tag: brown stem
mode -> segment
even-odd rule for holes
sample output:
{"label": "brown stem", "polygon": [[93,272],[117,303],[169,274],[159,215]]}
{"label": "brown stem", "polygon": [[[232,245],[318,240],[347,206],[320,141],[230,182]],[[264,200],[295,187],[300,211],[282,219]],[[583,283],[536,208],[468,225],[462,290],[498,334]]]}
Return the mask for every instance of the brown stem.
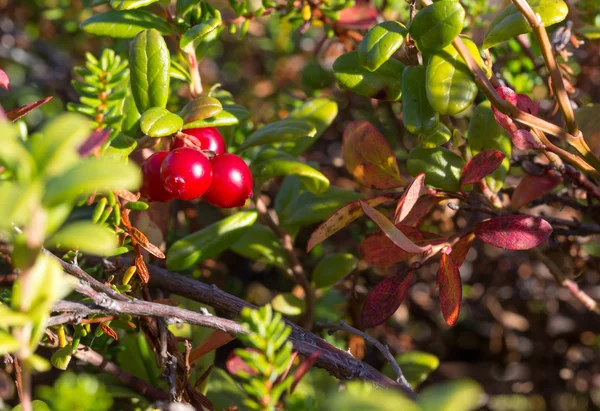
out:
{"label": "brown stem", "polygon": [[117,378],[132,389],[152,401],[169,401],[169,395],[165,392],[154,387],[147,382],[121,369],[114,363],[106,359],[100,354],[87,347],[80,344],[74,355],[78,359],[92,365],[96,366],[101,370]]}
{"label": "brown stem", "polygon": [[269,212],[265,204],[259,196],[255,201],[257,210],[263,221],[272,229],[274,233],[278,235],[282,242],[282,245],[288,258],[290,273],[298,284],[303,288],[305,294],[306,304],[306,311],[303,317],[302,323],[305,329],[311,330],[314,319],[315,297],[314,292],[301,263],[295,253],[293,242],[290,235],[282,229]]}

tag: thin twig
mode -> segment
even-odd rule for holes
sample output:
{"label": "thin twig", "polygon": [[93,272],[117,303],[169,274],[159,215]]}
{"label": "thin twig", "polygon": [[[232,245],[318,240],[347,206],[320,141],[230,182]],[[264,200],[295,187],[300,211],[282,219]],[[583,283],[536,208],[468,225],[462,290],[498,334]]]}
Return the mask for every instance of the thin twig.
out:
{"label": "thin twig", "polygon": [[349,325],[342,320],[337,324],[330,322],[320,322],[316,324],[316,329],[323,329],[327,328],[331,330],[338,330],[347,332],[361,337],[366,341],[370,343],[378,349],[392,367],[397,377],[396,381],[408,387],[412,387],[406,379],[400,367],[391,353],[388,346],[383,344],[366,333],[355,328]]}
{"label": "thin twig", "polygon": [[257,211],[262,219],[281,240],[283,248],[288,258],[289,264],[289,269],[291,274],[295,280],[304,290],[306,302],[306,310],[302,319],[302,324],[306,329],[311,330],[314,320],[315,298],[314,292],[303,267],[295,252],[293,242],[290,235],[280,227],[280,226],[274,219],[269,212],[266,205],[259,196],[255,201]]}
{"label": "thin twig", "polygon": [[112,362],[108,360],[98,353],[89,348],[80,344],[74,355],[78,359],[92,365],[96,366],[101,370],[119,379],[130,388],[147,398],[153,401],[169,401],[169,395],[165,392],[156,388],[147,382],[125,371]]}

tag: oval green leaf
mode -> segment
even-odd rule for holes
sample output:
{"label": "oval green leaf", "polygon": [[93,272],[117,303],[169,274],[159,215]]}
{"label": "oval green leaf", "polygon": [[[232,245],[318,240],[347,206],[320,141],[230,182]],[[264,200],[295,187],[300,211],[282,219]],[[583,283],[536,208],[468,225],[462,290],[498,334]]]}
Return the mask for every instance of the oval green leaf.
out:
{"label": "oval green leaf", "polygon": [[376,71],[370,71],[361,65],[358,51],[353,51],[342,55],[337,59],[333,65],[334,74],[337,81],[342,88],[365,97],[391,101],[396,101],[400,99],[402,94],[402,81],[404,65],[396,60],[390,59],[385,62]]}
{"label": "oval green leaf", "polygon": [[80,221],[71,223],[62,228],[46,242],[46,246],[58,248],[65,250],[78,250],[87,253],[104,256],[114,252],[117,246],[117,237],[114,231],[106,227],[86,221]]}
{"label": "oval green leaf", "polygon": [[170,112],[167,109],[158,107],[154,107],[147,110],[142,116],[140,120],[140,124],[142,132],[151,137],[163,137],[171,135],[180,130],[183,125],[183,119],[177,115]]}
{"label": "oval green leaf", "polygon": [[208,118],[218,115],[223,109],[221,102],[215,98],[208,96],[201,96],[187,103],[179,113],[180,117],[182,117],[185,124],[193,123]]}
{"label": "oval green leaf", "polygon": [[182,50],[187,53],[195,53],[196,48],[208,34],[215,30],[222,22],[218,19],[209,19],[200,24],[194,26],[183,34],[179,42],[179,45]]}
{"label": "oval green leaf", "polygon": [[460,188],[460,174],[465,163],[463,159],[453,152],[443,147],[428,149],[420,147],[415,147],[410,153],[407,162],[407,166],[408,170],[412,176],[416,176],[421,173],[425,173],[425,183],[444,190],[453,191],[458,191]]}
{"label": "oval green leaf", "polygon": [[254,211],[242,211],[235,214],[208,226],[175,242],[167,252],[167,266],[169,270],[178,271],[184,270],[191,267],[195,264],[212,257],[224,251],[237,241],[256,220],[259,215]]}
{"label": "oval green leaf", "polygon": [[306,307],[305,301],[300,299],[294,295],[290,293],[283,293],[277,295],[271,302],[273,309],[285,315],[292,316],[296,316],[302,314]]}
{"label": "oval green leaf", "polygon": [[379,24],[371,28],[362,40],[358,50],[361,64],[370,71],[374,71],[391,58],[394,53],[399,49],[402,44],[407,31],[403,24],[393,21],[388,21]]}
{"label": "oval green leaf", "polygon": [[146,112],[149,108],[158,107],[165,108],[168,99],[170,79],[169,73],[170,63],[170,54],[165,41],[160,33],[157,30],[151,29],[140,32],[131,43],[129,51],[130,77],[132,94],[134,98],[138,111],[142,113]]}
{"label": "oval green leaf", "polygon": [[[490,26],[483,42],[483,48],[487,49],[515,37],[520,34],[532,32],[532,28],[516,7],[511,3],[495,17]],[[568,6],[563,0],[528,0],[528,2],[534,12],[540,15],[543,23],[547,27],[560,22],[564,20],[568,13]]]}
{"label": "oval green leaf", "polygon": [[422,66],[413,66],[405,68],[402,78],[402,91],[404,95],[402,105],[404,125],[412,134],[427,134],[435,130],[439,120],[439,115],[431,106],[427,97],[426,84],[426,68]]}
{"label": "oval green leaf", "polygon": [[436,126],[433,131],[428,132],[424,134],[419,134],[419,146],[426,148],[434,148],[442,145],[449,141],[452,137],[452,133],[445,124],[439,122]]}
{"label": "oval green leaf", "polygon": [[321,288],[328,287],[333,285],[356,269],[358,261],[356,257],[348,253],[340,253],[323,257],[319,262],[313,271],[312,278],[314,284],[316,288]]}
{"label": "oval green leaf", "polygon": [[450,0],[444,0],[435,3],[430,6],[422,8],[415,16],[409,28],[410,35],[416,41],[417,45],[420,50],[436,50],[441,49],[449,45],[462,30],[465,16],[465,12],[460,3]]}
{"label": "oval green leaf", "polygon": [[96,15],[89,18],[82,22],[80,26],[82,30],[89,34],[100,36],[106,36],[114,38],[132,38],[144,29],[155,29],[164,34],[170,33],[170,26],[165,20],[151,13],[142,10],[120,11],[111,11]]}
{"label": "oval green leaf", "polygon": [[457,410],[466,411],[477,409],[482,399],[483,393],[482,387],[476,382],[472,380],[463,379],[441,383],[425,389],[421,392],[417,400],[417,404],[421,407],[422,411],[453,411]]}
{"label": "oval green leaf", "polygon": [[186,123],[183,128],[184,130],[190,128],[214,127],[229,126],[238,124],[250,118],[250,112],[244,107],[237,104],[223,104],[222,109],[219,113],[210,117],[197,120]]}
{"label": "oval green leaf", "polygon": [[312,137],[306,137],[298,139],[292,142],[286,142],[282,144],[280,148],[294,156],[296,156],[307,150],[323,133],[331,124],[338,114],[338,106],[336,102],[327,98],[317,98],[306,102],[292,111],[288,117],[290,119],[303,121],[315,127],[317,133]]}
{"label": "oval green leaf", "polygon": [[305,121],[289,119],[285,119],[265,125],[250,135],[239,147],[240,151],[259,145],[270,144],[278,142],[293,141],[306,137],[314,137],[316,134],[316,128],[311,124]]}
{"label": "oval green leaf", "polygon": [[131,10],[147,6],[154,3],[159,0],[111,0],[110,3],[111,7],[116,10]]}
{"label": "oval green leaf", "polygon": [[[451,44],[442,50],[435,52],[430,59],[427,65],[426,72],[426,88],[428,100],[431,106],[439,113],[445,115],[454,115],[463,111],[472,104],[478,92],[478,88],[475,82],[472,74],[457,50]],[[479,56],[479,63],[481,59],[477,46],[470,40],[465,38],[463,41],[473,56]]]}
{"label": "oval green leaf", "polygon": [[272,231],[260,225],[256,224],[250,227],[241,238],[234,243],[231,247],[233,251],[249,259],[262,261],[269,264],[284,268],[287,266],[287,257],[280,240]]}

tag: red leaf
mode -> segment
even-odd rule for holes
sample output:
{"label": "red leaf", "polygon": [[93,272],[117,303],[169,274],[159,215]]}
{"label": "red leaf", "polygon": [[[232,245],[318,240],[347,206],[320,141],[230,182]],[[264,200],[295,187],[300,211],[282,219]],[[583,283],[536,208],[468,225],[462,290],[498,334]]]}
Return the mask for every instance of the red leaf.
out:
{"label": "red leaf", "polygon": [[106,142],[109,137],[111,133],[110,129],[107,128],[99,130],[94,130],[87,139],[87,140],[82,143],[78,151],[80,156],[85,157],[91,154],[99,147]]}
{"label": "red leaf", "polygon": [[[359,244],[359,251],[363,258],[371,265],[385,267],[404,261],[408,261],[417,254],[405,251],[397,247],[388,237],[381,233],[377,233],[367,237]],[[400,230],[412,241],[416,244],[422,246],[439,244],[444,242],[448,239],[437,234],[421,230],[417,228],[400,224],[395,225]]]}
{"label": "red leaf", "polygon": [[407,237],[388,219],[381,213],[361,200],[360,205],[365,213],[383,232],[396,246],[408,252],[415,253],[420,253],[428,249],[416,245]]}
{"label": "red leaf", "polygon": [[383,136],[374,125],[366,121],[350,122],[345,131],[343,138],[343,156],[347,170],[362,184],[368,187],[382,190],[400,187],[406,185],[400,176],[397,162],[389,145]]}
{"label": "red leaf", "polygon": [[468,161],[463,168],[461,174],[461,185],[468,185],[479,181],[496,170],[501,164],[505,157],[505,154],[496,150],[483,150]]}
{"label": "red leaf", "polygon": [[41,100],[7,111],[6,115],[11,121],[15,121],[19,119],[28,113],[36,108],[45,104],[53,98],[52,95]]}
{"label": "red leaf", "polygon": [[513,145],[519,149],[524,150],[541,148],[544,146],[536,141],[530,131],[522,129],[518,129],[520,130],[516,130],[510,134]]}
{"label": "red leaf", "polygon": [[483,241],[500,248],[511,250],[526,250],[536,247],[548,239],[553,230],[550,224],[546,221],[540,218],[526,215],[511,215],[490,219],[477,224],[474,231],[475,235]]}
{"label": "red leaf", "polygon": [[4,88],[8,91],[10,91],[10,81],[7,74],[1,69],[0,70],[0,86]]}
{"label": "red leaf", "polygon": [[[509,134],[516,130],[516,126],[508,115],[502,113],[496,108],[492,104],[492,108],[494,113],[494,117],[498,124],[500,124]],[[496,89],[496,90],[500,97],[505,100],[514,105],[518,104],[517,103],[517,96],[515,92],[511,89],[507,87],[501,86]]]}
{"label": "red leaf", "polygon": [[407,186],[400,199],[397,205],[394,217],[394,223],[396,224],[402,222],[409,214],[417,202],[421,194],[425,189],[424,184],[425,174],[421,173],[415,177],[413,181]]}
{"label": "red leaf", "polygon": [[458,266],[453,262],[451,257],[444,252],[442,253],[437,276],[439,287],[440,287],[439,294],[441,309],[443,316],[449,326],[455,325],[459,317],[462,298],[462,284]]}
{"label": "red leaf", "polygon": [[403,224],[413,226],[417,226],[430,212],[438,203],[444,199],[444,196],[427,194],[421,196],[417,201],[415,205],[411,211],[408,216],[403,219]]}
{"label": "red leaf", "polygon": [[533,115],[537,115],[540,107],[540,103],[534,103],[530,97],[525,94],[517,94],[517,100],[516,104],[519,109]]}
{"label": "red leaf", "polygon": [[377,11],[376,9],[365,4],[360,5],[356,5],[352,7],[344,9],[339,12],[339,17],[336,25],[345,29],[365,30],[370,28],[377,23]]}
{"label": "red leaf", "polygon": [[450,256],[458,268],[460,268],[465,260],[472,243],[472,242],[475,237],[475,233],[468,233],[459,239],[459,241],[453,246],[451,251]]}
{"label": "red leaf", "polygon": [[407,293],[412,275],[412,271],[404,271],[392,277],[387,278],[380,282],[371,290],[366,299],[361,312],[361,319],[362,325],[366,328],[370,328],[378,325],[386,321],[398,308],[401,304]]}
{"label": "red leaf", "polygon": [[[230,353],[226,361],[226,365],[227,371],[233,375],[237,375],[240,373],[245,373],[254,376],[258,375],[258,371],[253,369],[240,357],[236,354],[236,350],[230,351]],[[252,348],[244,348],[243,350],[250,351],[261,352],[257,350]]]}
{"label": "red leaf", "polygon": [[215,330],[195,348],[190,352],[189,358],[189,362],[193,363],[208,353],[226,344],[234,339],[230,334],[219,330]]}
{"label": "red leaf", "polygon": [[320,351],[315,351],[304,361],[300,365],[295,371],[293,380],[292,384],[290,388],[290,393],[292,393],[297,385],[301,379],[311,368],[321,353]]}
{"label": "red leaf", "polygon": [[[341,229],[347,226],[352,222],[364,214],[361,206],[359,200],[348,203],[341,207],[330,216],[314,230],[307,244],[306,252],[308,253],[312,248],[321,243],[326,239]],[[371,199],[363,200],[372,207],[374,207],[390,199],[383,196],[379,196]]]}
{"label": "red leaf", "polygon": [[563,181],[562,176],[554,170],[546,170],[543,174],[539,176],[528,174],[523,178],[513,192],[511,199],[512,208],[516,210],[536,199],[551,191]]}

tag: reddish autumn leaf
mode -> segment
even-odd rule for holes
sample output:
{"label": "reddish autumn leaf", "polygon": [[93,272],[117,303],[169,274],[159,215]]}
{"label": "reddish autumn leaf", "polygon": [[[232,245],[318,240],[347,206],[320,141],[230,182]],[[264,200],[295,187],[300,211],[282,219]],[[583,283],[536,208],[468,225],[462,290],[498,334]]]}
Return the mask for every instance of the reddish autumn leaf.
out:
{"label": "reddish autumn leaf", "polygon": [[497,150],[483,150],[473,157],[466,163],[461,172],[461,185],[467,185],[475,183],[479,181],[488,175],[492,174],[501,164],[505,157],[505,154]]}
{"label": "reddish autumn leaf", "polygon": [[[361,206],[359,200],[348,203],[341,207],[330,216],[314,230],[307,244],[306,252],[308,253],[312,248],[321,243],[329,237],[348,225],[355,220],[364,214]],[[374,207],[390,199],[383,196],[373,198],[364,200],[368,205]]]}
{"label": "reddish autumn leaf", "polygon": [[[508,115],[501,113],[496,107],[492,105],[492,108],[494,113],[494,117],[497,123],[503,127],[509,134],[516,130],[516,126]],[[501,86],[496,89],[496,90],[500,97],[505,100],[514,105],[518,104],[517,103],[517,96],[515,92],[511,89],[507,87]]]}
{"label": "reddish autumn leaf", "polygon": [[428,249],[426,248],[417,246],[405,235],[388,219],[381,213],[361,200],[360,205],[365,213],[383,232],[396,246],[410,253],[420,253]]}
{"label": "reddish autumn leaf", "polygon": [[397,162],[389,145],[383,136],[374,125],[366,121],[350,122],[345,131],[343,138],[343,156],[347,170],[362,184],[368,187],[382,190],[400,187],[406,185],[400,176]]}
{"label": "reddish autumn leaf", "polygon": [[294,392],[295,388],[302,378],[312,367],[318,358],[321,353],[320,351],[314,351],[306,360],[301,363],[299,367],[295,370],[292,384],[290,388],[290,393]]}
{"label": "reddish autumn leaf", "polygon": [[[359,244],[359,251],[362,257],[371,265],[385,267],[390,266],[403,261],[408,261],[417,254],[405,251],[397,247],[388,237],[381,233],[377,233],[367,237]],[[414,243],[419,246],[433,245],[445,242],[447,238],[431,232],[423,231],[415,227],[398,224],[395,226],[400,230]]]}
{"label": "reddish autumn leaf", "polygon": [[396,224],[402,222],[409,214],[417,202],[420,196],[425,189],[424,184],[425,174],[420,172],[406,188],[401,197],[397,205],[394,217],[394,223]]}
{"label": "reddish autumn leaf", "polygon": [[6,115],[11,121],[15,121],[19,119],[28,113],[36,108],[45,104],[53,98],[52,95],[41,100],[7,111]]}
{"label": "reddish autumn leaf", "polygon": [[534,200],[550,192],[563,181],[562,176],[554,170],[544,170],[543,174],[539,176],[529,174],[525,175],[513,192],[511,199],[512,208],[516,210],[524,206]]}
{"label": "reddish autumn leaf", "polygon": [[339,12],[339,17],[336,23],[337,26],[348,29],[361,30],[367,30],[377,23],[377,10],[374,8],[366,4],[360,4],[349,8],[344,9]]}
{"label": "reddish autumn leaf", "polygon": [[87,139],[87,140],[82,143],[78,150],[80,156],[86,157],[94,152],[98,148],[107,141],[111,133],[110,129],[106,128],[105,129],[93,131]]}
{"label": "reddish autumn leaf", "polygon": [[553,230],[550,224],[546,221],[540,218],[526,215],[513,215],[500,217],[490,219],[477,224],[474,231],[475,235],[483,241],[500,248],[511,250],[526,250],[536,247],[548,239]]}
{"label": "reddish autumn leaf", "polygon": [[403,219],[403,224],[413,226],[418,226],[422,220],[426,217],[437,204],[446,197],[442,195],[437,195],[427,194],[421,196],[417,201],[415,205],[412,209],[408,216]]}
{"label": "reddish autumn leaf", "polygon": [[441,256],[437,277],[439,288],[439,294],[441,310],[447,324],[451,326],[455,325],[459,317],[462,298],[462,284],[459,269],[450,256],[444,252]]}
{"label": "reddish autumn leaf", "polygon": [[[230,352],[230,353],[226,361],[226,365],[227,371],[233,375],[238,375],[243,372],[252,376],[258,375],[258,371],[253,369],[238,355],[236,353],[237,349]],[[256,349],[250,348],[245,348],[237,350],[253,351],[252,352],[260,353],[260,351]]]}
{"label": "reddish autumn leaf", "polygon": [[544,146],[538,142],[533,136],[530,131],[524,129],[516,130],[510,134],[513,145],[517,148],[522,150],[535,149],[541,148]]}
{"label": "reddish autumn leaf", "polygon": [[475,233],[468,233],[459,239],[459,240],[452,248],[450,255],[451,258],[458,268],[460,268],[465,260],[472,243],[472,242],[475,237]]}
{"label": "reddish autumn leaf", "polygon": [[234,339],[234,337],[228,333],[219,330],[215,330],[196,347],[190,353],[189,359],[190,363],[193,363],[208,353],[226,344]]}
{"label": "reddish autumn leaf", "polygon": [[100,327],[103,332],[109,337],[116,341],[120,340],[119,339],[117,334],[116,333],[108,324],[104,323],[100,323]]}
{"label": "reddish autumn leaf", "polygon": [[156,246],[149,242],[148,238],[141,231],[134,227],[129,227],[129,233],[131,236],[138,244],[140,246],[153,255],[158,258],[164,259],[165,257],[164,253]]}
{"label": "reddish autumn leaf", "polygon": [[536,116],[539,110],[540,106],[539,102],[535,104],[530,97],[525,94],[517,94],[517,100],[516,104],[519,109]]}
{"label": "reddish autumn leaf", "polygon": [[137,276],[141,279],[142,284],[147,284],[149,280],[150,276],[146,265],[140,253],[135,257],[134,262],[134,264],[136,268],[136,272]]}
{"label": "reddish autumn leaf", "polygon": [[370,328],[378,325],[386,321],[390,316],[394,314],[404,299],[409,288],[412,275],[412,271],[404,271],[392,277],[387,278],[377,284],[369,293],[362,308],[361,317],[362,325],[366,328]]}
{"label": "reddish autumn leaf", "polygon": [[4,88],[8,91],[10,91],[10,81],[7,74],[1,68],[0,70],[0,86]]}

